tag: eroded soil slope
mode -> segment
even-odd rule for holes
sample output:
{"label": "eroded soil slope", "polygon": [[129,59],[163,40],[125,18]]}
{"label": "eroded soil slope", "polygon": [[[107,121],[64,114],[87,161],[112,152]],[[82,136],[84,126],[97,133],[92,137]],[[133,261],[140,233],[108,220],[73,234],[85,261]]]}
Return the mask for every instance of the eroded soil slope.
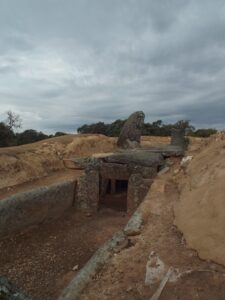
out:
{"label": "eroded soil slope", "polygon": [[225,265],[225,178],[225,133],[214,136],[208,140],[199,152],[194,155],[193,159],[185,171],[185,174],[180,185],[181,194],[180,195],[180,200],[176,206],[175,211],[176,216],[175,223],[183,233],[189,247],[197,250],[200,257],[204,259],[212,260],[218,263]]}
{"label": "eroded soil slope", "polygon": [[[0,189],[24,183],[38,179],[42,177],[48,176],[58,172],[66,171],[62,159],[77,156],[88,156],[95,153],[110,152],[114,151],[116,147],[116,138],[112,138],[101,135],[94,135],[67,135],[42,141],[36,143],[14,147],[6,148],[0,148]],[[142,137],[142,145],[160,144],[163,143],[169,143],[170,139],[166,137]]]}
{"label": "eroded soil slope", "polygon": [[31,144],[7,148],[0,148],[0,189],[30,181],[65,169],[62,159],[74,156],[83,156],[90,155],[97,152],[109,152],[113,150],[115,146],[115,139],[100,135],[68,135],[54,138]]}

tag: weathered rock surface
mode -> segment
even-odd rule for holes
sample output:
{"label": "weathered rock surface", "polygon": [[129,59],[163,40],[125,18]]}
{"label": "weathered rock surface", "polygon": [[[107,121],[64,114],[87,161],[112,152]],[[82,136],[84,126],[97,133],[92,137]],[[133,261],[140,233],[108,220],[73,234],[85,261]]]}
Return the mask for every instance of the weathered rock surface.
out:
{"label": "weathered rock surface", "polygon": [[143,166],[149,167],[158,166],[163,164],[163,156],[159,153],[151,153],[150,151],[146,150],[134,150],[132,151],[124,151],[120,153],[116,153],[107,157],[104,158],[104,161],[112,163],[130,164],[131,163]]}
{"label": "weathered rock surface", "polygon": [[76,197],[76,199],[75,204],[76,208],[83,210],[88,210],[88,209],[96,211],[98,207],[99,197],[99,174],[98,170],[92,169],[88,169],[88,167],[85,171],[85,175],[79,178],[77,182]]}
{"label": "weathered rock surface", "polygon": [[174,157],[184,156],[185,150],[182,146],[178,145],[162,145],[158,146],[155,146],[145,147],[141,149],[148,150],[150,152],[155,153],[159,153],[164,157]]}
{"label": "weathered rock surface", "polygon": [[139,205],[143,200],[148,192],[150,187],[153,182],[153,180],[149,179],[144,179],[140,173],[135,173],[131,175],[129,179],[128,187],[127,203],[128,211],[132,211],[138,207]]}
{"label": "weathered rock surface", "polygon": [[183,149],[186,149],[188,145],[188,139],[185,138],[185,129],[181,128],[182,129],[177,129],[173,128],[171,131],[171,145],[178,146],[179,146]]}
{"label": "weathered rock surface", "polygon": [[10,196],[1,201],[0,202],[0,237],[6,236],[10,234],[18,232],[27,228],[31,226],[37,225],[57,218],[63,214],[66,210],[72,207],[74,199],[75,181],[73,180],[69,180],[60,182],[47,186],[43,186],[30,190]]}
{"label": "weathered rock surface", "polygon": [[125,149],[130,148],[136,148],[140,146],[141,130],[144,123],[145,114],[141,111],[134,112],[136,113],[131,114],[121,131],[120,135],[117,142],[117,146]]}
{"label": "weathered rock surface", "polygon": [[0,277],[0,299],[3,300],[31,300],[31,298],[27,296],[22,293],[10,282],[8,280],[6,277]]}

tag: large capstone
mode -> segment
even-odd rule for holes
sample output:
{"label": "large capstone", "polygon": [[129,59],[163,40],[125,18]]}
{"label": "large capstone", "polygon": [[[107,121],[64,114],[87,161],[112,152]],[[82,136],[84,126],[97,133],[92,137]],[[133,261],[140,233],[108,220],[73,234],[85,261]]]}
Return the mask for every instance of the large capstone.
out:
{"label": "large capstone", "polygon": [[141,132],[144,121],[145,116],[143,112],[142,111],[138,111],[134,113],[130,115],[130,116],[124,125],[120,133],[120,135],[117,142],[117,146],[121,148],[127,149],[128,148],[136,148],[140,146]]}
{"label": "large capstone", "polygon": [[106,162],[113,163],[124,164],[131,165],[129,164],[139,165],[145,167],[158,167],[163,165],[164,161],[163,156],[159,153],[151,153],[150,151],[146,150],[127,150],[120,152],[116,153],[104,158],[105,163]]}

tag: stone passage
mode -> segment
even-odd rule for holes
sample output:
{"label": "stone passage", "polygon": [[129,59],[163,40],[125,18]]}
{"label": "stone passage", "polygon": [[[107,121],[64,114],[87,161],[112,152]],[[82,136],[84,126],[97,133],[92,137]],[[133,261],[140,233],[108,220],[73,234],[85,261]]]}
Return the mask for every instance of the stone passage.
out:
{"label": "stone passage", "polygon": [[77,168],[85,170],[85,175],[78,180],[75,200],[75,204],[78,209],[92,210],[97,211],[103,207],[107,207],[127,211],[133,210],[138,206],[145,196],[153,181],[153,179],[165,163],[165,158],[172,156],[183,156],[187,145],[184,129],[172,129],[171,145],[164,145],[145,147],[140,146],[141,131],[145,116],[142,110],[134,113],[129,117],[121,131],[117,144],[120,148],[116,153],[96,157],[76,158],[72,160]]}
{"label": "stone passage", "polygon": [[138,206],[145,196],[155,177],[159,168],[164,164],[163,156],[158,153],[150,153],[149,151],[139,150],[128,150],[122,152],[109,155],[88,160],[85,169],[85,175],[78,180],[77,187],[76,201],[75,204],[78,209],[82,209],[98,211],[99,209],[107,207],[123,211],[129,211],[133,210]]}
{"label": "stone passage", "polygon": [[74,199],[75,184],[75,180],[67,180],[67,181],[56,183],[49,186],[44,186],[28,191],[10,196],[4,199],[4,201],[0,201],[0,238],[7,235],[23,230],[31,226],[37,225],[48,221],[57,218],[63,214],[63,212],[72,207]]}
{"label": "stone passage", "polygon": [[99,209],[104,208],[109,208],[120,211],[127,211],[127,198],[128,184],[128,180],[122,179],[107,178],[103,178],[101,177],[100,193],[99,202]]}

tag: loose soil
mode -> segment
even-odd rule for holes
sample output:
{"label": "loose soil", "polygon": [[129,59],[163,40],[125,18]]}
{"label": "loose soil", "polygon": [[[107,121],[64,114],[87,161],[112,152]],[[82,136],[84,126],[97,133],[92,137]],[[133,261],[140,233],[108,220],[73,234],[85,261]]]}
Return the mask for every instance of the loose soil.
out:
{"label": "loose soil", "polygon": [[28,231],[4,239],[0,241],[0,274],[4,275],[24,292],[31,296],[33,300],[55,300],[63,289],[67,286],[71,279],[75,276],[77,271],[72,269],[77,265],[80,270],[97,249],[117,231],[124,227],[128,219],[128,215],[118,212],[107,210],[103,210],[98,213],[90,216],[76,212],[72,209],[56,221],[47,224],[43,224]]}
{"label": "loose soil", "polygon": [[197,250],[200,257],[204,259],[211,260],[221,264],[225,265],[225,186],[225,132],[214,136],[206,142],[203,148],[199,152],[195,154],[193,159],[189,165],[184,171],[184,176],[177,178],[181,193],[179,202],[176,206],[175,213],[175,222],[179,228],[183,233],[189,247]]}
{"label": "loose soil", "polygon": [[58,171],[65,170],[65,167],[62,159],[77,156],[89,156],[95,153],[112,152],[115,147],[115,139],[100,135],[67,135],[42,141],[36,143],[14,147],[6,148],[0,148],[0,189],[20,184],[51,175]]}
{"label": "loose soil", "polygon": [[[188,300],[192,299],[205,300],[220,300],[224,299],[225,291],[225,268],[217,264],[199,259],[197,252],[187,248],[182,235],[174,225],[174,204],[178,202],[180,195],[175,175],[179,169],[179,176],[182,177],[183,170],[179,168],[179,161],[174,163],[169,172],[158,177],[154,182],[145,200],[143,210],[145,224],[143,230],[139,236],[130,238],[130,247],[114,255],[111,261],[107,264],[82,293],[80,300],[110,300],[119,299],[149,300],[158,288],[160,281],[151,286],[145,286],[146,264],[150,254],[153,250],[167,266],[178,268],[180,272],[184,272],[191,269],[193,273],[185,275],[174,283],[167,283],[160,297],[160,300]],[[202,273],[201,270],[207,270]]]}

